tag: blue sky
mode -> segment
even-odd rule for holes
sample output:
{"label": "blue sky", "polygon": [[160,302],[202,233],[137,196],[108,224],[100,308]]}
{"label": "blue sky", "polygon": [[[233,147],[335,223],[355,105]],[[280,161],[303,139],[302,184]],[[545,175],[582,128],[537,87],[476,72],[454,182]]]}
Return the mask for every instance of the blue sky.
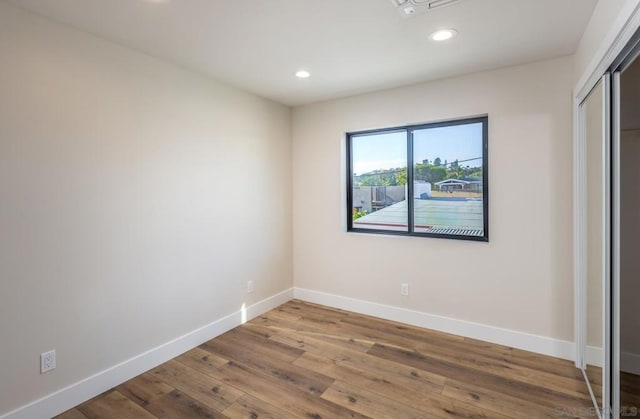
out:
{"label": "blue sky", "polygon": [[[414,131],[414,157],[415,163],[420,163],[427,158],[431,163],[435,158],[439,157],[444,165],[445,160],[450,162],[482,157],[482,123],[476,123],[453,126],[423,129]],[[353,137],[353,170],[357,175],[379,169],[388,169],[406,166],[406,141],[404,131],[388,133]],[[462,166],[480,167],[482,163],[481,159],[462,163]]]}

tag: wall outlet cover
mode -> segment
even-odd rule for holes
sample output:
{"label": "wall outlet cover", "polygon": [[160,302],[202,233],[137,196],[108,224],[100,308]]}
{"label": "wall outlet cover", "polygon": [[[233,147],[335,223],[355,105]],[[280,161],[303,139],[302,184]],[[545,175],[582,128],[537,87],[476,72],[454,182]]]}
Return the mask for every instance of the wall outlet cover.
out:
{"label": "wall outlet cover", "polygon": [[52,370],[56,368],[56,355],[55,350],[51,350],[43,353],[40,356],[40,373],[42,374]]}

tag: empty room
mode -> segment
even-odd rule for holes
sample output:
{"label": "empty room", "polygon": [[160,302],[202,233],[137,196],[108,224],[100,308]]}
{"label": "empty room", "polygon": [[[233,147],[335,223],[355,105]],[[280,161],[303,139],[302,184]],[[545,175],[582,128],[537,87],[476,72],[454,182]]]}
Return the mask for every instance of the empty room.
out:
{"label": "empty room", "polygon": [[0,419],[185,418],[615,418],[640,416],[640,321],[636,307],[640,283],[636,268],[638,143],[640,122],[640,0],[0,0]]}

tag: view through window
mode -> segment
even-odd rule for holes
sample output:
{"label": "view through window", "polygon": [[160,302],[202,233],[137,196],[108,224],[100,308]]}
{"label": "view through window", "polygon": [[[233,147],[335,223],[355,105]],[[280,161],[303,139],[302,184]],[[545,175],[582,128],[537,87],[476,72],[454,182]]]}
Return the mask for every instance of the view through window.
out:
{"label": "view through window", "polygon": [[488,241],[487,139],[488,133],[488,117],[481,117],[462,120],[353,133],[347,134],[349,183],[347,200],[349,207],[348,231],[402,234]]}

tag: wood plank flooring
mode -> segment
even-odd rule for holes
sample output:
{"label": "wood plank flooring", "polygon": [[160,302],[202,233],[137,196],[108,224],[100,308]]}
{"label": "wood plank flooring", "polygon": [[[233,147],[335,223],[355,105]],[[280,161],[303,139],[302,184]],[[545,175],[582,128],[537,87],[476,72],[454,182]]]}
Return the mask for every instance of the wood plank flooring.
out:
{"label": "wood plank flooring", "polygon": [[[620,371],[620,396],[621,416],[634,417],[640,416],[640,376],[622,371]],[[586,371],[595,397],[601,405],[602,403],[602,368],[588,365]]]}
{"label": "wood plank flooring", "polygon": [[355,418],[501,418],[588,417],[592,406],[581,372],[570,362],[502,346],[293,300],[255,319],[58,416],[62,419],[131,418],[299,418],[314,419]]}
{"label": "wood plank flooring", "polygon": [[622,371],[620,373],[620,392],[621,416],[640,416],[640,376]]}

